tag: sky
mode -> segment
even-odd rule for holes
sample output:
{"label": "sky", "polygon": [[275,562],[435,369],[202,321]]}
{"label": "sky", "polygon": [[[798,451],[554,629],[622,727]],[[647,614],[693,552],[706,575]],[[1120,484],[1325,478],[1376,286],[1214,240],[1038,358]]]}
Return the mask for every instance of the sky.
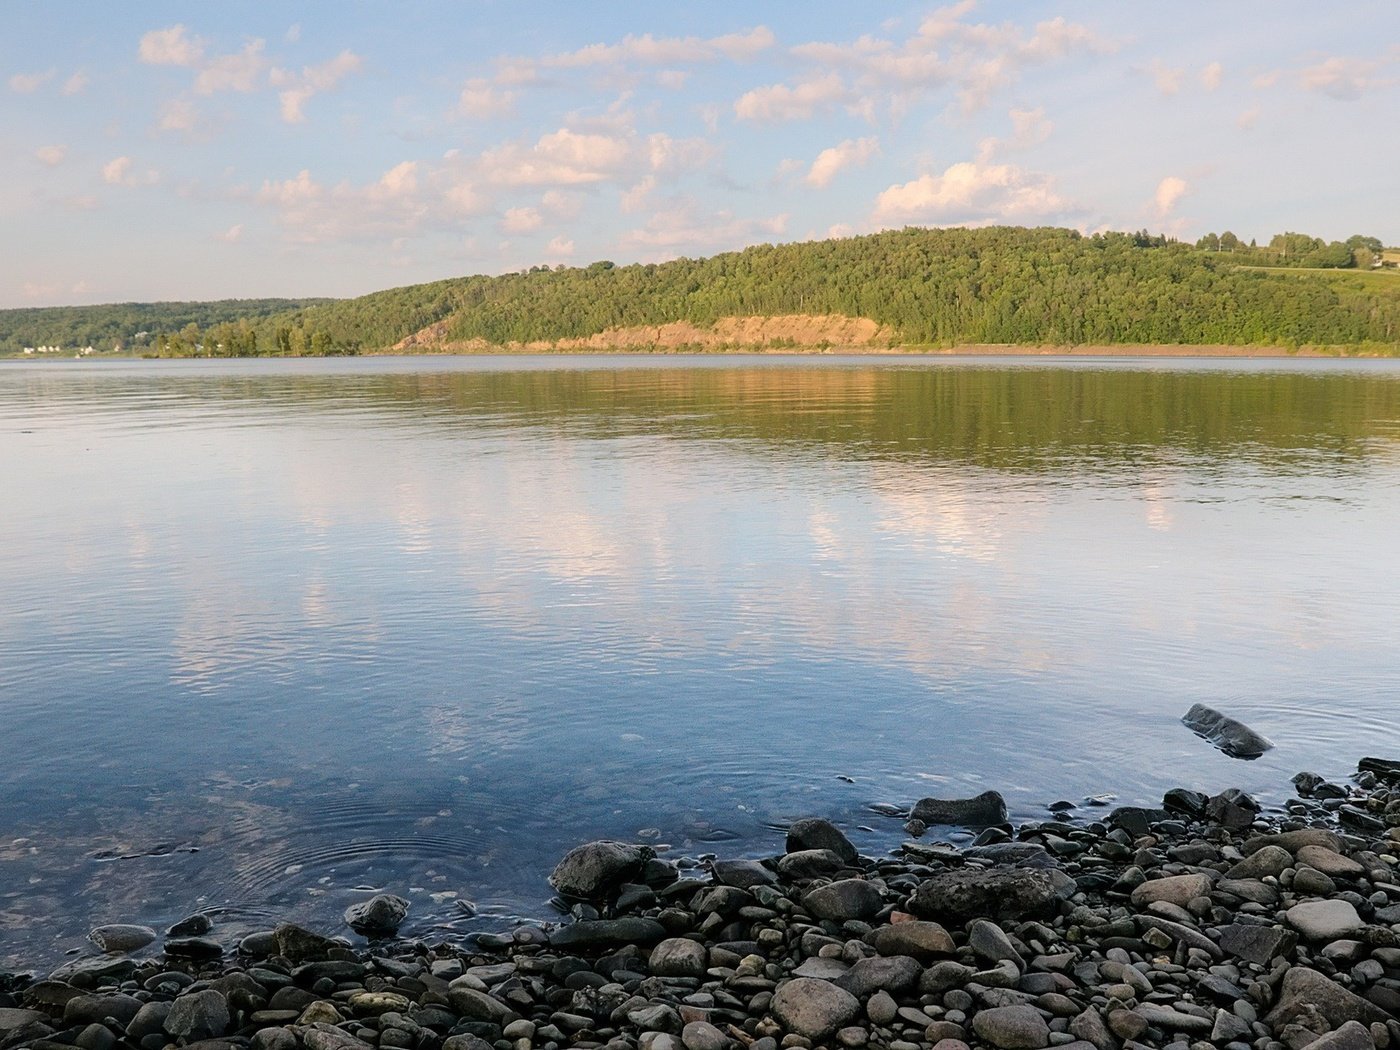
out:
{"label": "sky", "polygon": [[5,0],[0,58],[0,307],[164,300],[353,295],[441,278],[610,259],[620,263],[703,256],[752,244],[847,236],[909,225],[1062,225],[1085,231],[1146,229],[1188,239],[1229,229],[1247,241],[1294,229],[1332,240],[1359,233],[1400,245],[1400,3],[1359,0],[1344,9],[1309,2],[1061,2],[653,4],[418,0],[216,4]]}

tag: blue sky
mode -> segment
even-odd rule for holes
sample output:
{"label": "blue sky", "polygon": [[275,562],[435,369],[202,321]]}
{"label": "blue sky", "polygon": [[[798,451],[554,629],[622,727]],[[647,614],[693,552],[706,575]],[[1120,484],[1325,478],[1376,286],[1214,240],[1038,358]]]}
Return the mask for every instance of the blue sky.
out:
{"label": "blue sky", "polygon": [[1186,239],[1225,229],[1262,241],[1287,228],[1337,240],[1359,232],[1399,245],[1400,6],[1389,0],[1334,8],[1314,3],[1041,3],[696,5],[450,2],[253,4],[10,2],[0,45],[0,212],[7,249],[0,258],[0,306],[262,296],[347,295],[450,276],[609,258],[621,262],[705,255],[758,242],[841,236],[906,225],[1020,224],[1163,231]]}

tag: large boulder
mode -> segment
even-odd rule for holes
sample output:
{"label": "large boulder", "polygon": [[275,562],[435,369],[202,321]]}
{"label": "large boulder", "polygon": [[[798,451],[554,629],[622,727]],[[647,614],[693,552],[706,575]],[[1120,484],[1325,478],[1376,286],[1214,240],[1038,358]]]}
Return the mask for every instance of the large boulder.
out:
{"label": "large boulder", "polygon": [[940,956],[950,956],[956,954],[956,946],[952,938],[944,927],[935,922],[917,920],[900,922],[880,926],[868,933],[864,939],[880,956],[908,956],[921,961],[927,961]]}
{"label": "large boulder", "polygon": [[195,1042],[224,1035],[230,1023],[230,1015],[225,997],[213,988],[178,996],[174,1001],[163,1023],[164,1031],[171,1037],[188,1042]]}
{"label": "large boulder", "polygon": [[1049,1044],[1050,1031],[1047,1023],[1037,1009],[1030,1005],[1012,1005],[981,1010],[974,1016],[972,1026],[978,1037],[998,1050],[1040,1050]]}
{"label": "large boulder", "polygon": [[1192,706],[1181,720],[1188,728],[1229,756],[1244,759],[1256,759],[1274,746],[1269,740],[1240,722],[1200,703]]}
{"label": "large boulder", "polygon": [[548,878],[549,884],[562,895],[588,900],[601,899],[621,885],[634,879],[655,853],[647,847],[606,840],[598,840],[575,847],[562,858]]}
{"label": "large boulder", "polygon": [[1285,975],[1274,1006],[1264,1021],[1277,1032],[1290,1023],[1303,1023],[1305,1027],[1312,1027],[1306,1021],[1319,1017],[1326,1022],[1326,1028],[1336,1028],[1351,1020],[1368,1025],[1375,1022],[1384,1023],[1391,1017],[1386,1011],[1336,983],[1318,971],[1302,966],[1293,966]]}
{"label": "large boulder", "polygon": [[828,820],[820,818],[805,818],[793,822],[788,829],[784,851],[789,854],[808,850],[829,850],[847,864],[854,863],[858,857],[857,851],[843,832]]}
{"label": "large boulder", "polygon": [[925,798],[918,801],[913,808],[912,817],[930,826],[939,825],[951,825],[969,827],[981,827],[1005,824],[1008,818],[1005,802],[1000,793],[994,790],[989,790],[971,798],[963,799],[949,799]]}

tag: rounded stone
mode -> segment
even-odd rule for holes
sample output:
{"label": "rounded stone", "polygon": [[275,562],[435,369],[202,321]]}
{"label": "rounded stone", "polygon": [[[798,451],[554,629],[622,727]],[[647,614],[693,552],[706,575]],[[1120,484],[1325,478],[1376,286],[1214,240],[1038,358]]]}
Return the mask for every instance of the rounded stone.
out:
{"label": "rounded stone", "polygon": [[664,977],[700,978],[704,976],[708,963],[708,951],[704,945],[687,938],[670,938],[660,942],[652,950],[649,961],[649,967],[652,975]]}
{"label": "rounded stone", "polygon": [[355,903],[345,909],[344,918],[347,924],[358,933],[371,937],[393,936],[407,915],[410,905],[408,900],[393,894],[378,894],[368,900]]}
{"label": "rounded stone", "polygon": [[824,1039],[854,1021],[861,1013],[861,1004],[856,997],[828,981],[812,978],[795,978],[778,987],[769,1007],[777,1020],[791,1032],[809,1039],[818,1040]]}
{"label": "rounded stone", "polygon": [[1048,1024],[1038,1010],[1028,1005],[1014,1005],[982,1010],[975,1015],[972,1022],[973,1029],[979,1038],[1001,1050],[1041,1050],[1049,1044],[1050,1034]]}
{"label": "rounded stone", "polygon": [[148,926],[125,924],[108,924],[92,929],[89,934],[89,940],[102,951],[108,953],[124,953],[138,950],[153,942],[158,934]]}

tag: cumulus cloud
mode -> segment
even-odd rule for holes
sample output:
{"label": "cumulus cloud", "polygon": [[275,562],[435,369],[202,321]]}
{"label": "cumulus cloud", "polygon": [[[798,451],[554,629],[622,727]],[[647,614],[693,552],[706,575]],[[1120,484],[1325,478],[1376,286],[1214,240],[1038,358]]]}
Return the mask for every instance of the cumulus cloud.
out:
{"label": "cumulus cloud", "polygon": [[518,207],[506,210],[499,227],[503,233],[515,235],[529,233],[539,229],[545,221],[539,210],[533,207]]}
{"label": "cumulus cloud", "polygon": [[63,145],[49,145],[41,147],[35,151],[35,157],[46,166],[53,167],[62,163],[67,156],[67,147]]}
{"label": "cumulus cloud", "polygon": [[953,164],[940,174],[926,174],[908,183],[892,185],[877,197],[872,217],[876,223],[886,225],[901,223],[972,223],[996,221],[1021,221],[1068,213],[1073,206],[1056,191],[1053,178],[1046,174],[1029,171],[1015,165],[989,163],[977,160]]}
{"label": "cumulus cloud", "polygon": [[1154,59],[1147,68],[1148,74],[1152,77],[1159,92],[1166,96],[1172,96],[1179,93],[1186,70],[1179,68],[1168,67],[1158,59]]}
{"label": "cumulus cloud", "polygon": [[[839,71],[848,76],[849,95],[841,101],[853,112],[873,120],[881,110],[899,115],[931,90],[953,88],[960,109],[967,114],[985,107],[995,92],[1013,83],[1028,68],[1076,56],[1111,52],[1117,45],[1086,27],[1060,18],[1043,21],[1028,29],[1011,23],[980,23],[966,19],[976,5],[962,3],[936,11],[923,20],[914,32],[900,41],[869,35],[847,42],[814,41],[790,48],[792,57],[829,75]],[[786,119],[800,119],[819,110],[798,107]],[[745,105],[754,106],[762,95]]]}
{"label": "cumulus cloud", "polygon": [[101,167],[102,179],[108,184],[132,187],[143,185],[153,185],[159,181],[159,173],[153,169],[140,173],[133,170],[133,160],[128,156],[118,156]]}
{"label": "cumulus cloud", "polygon": [[241,51],[212,58],[200,71],[194,83],[194,92],[205,95],[228,91],[246,93],[254,90],[261,85],[262,77],[269,64],[263,53],[265,42],[259,38],[248,42]]}
{"label": "cumulus cloud", "polygon": [[733,61],[749,61],[775,44],[774,34],[767,27],[759,26],[745,32],[729,34],[706,39],[694,37],[656,38],[649,34],[638,36],[628,35],[615,45],[594,44],[569,53],[550,56],[543,61],[543,65],[557,67],[640,64],[651,65],[674,65],[700,63],[723,58]]}
{"label": "cumulus cloud", "polygon": [[300,123],[306,120],[304,109],[307,102],[317,94],[334,89],[344,78],[360,71],[363,66],[363,58],[351,51],[345,50],[334,58],[319,65],[303,67],[300,73],[294,73],[280,68],[271,70],[271,80],[274,85],[282,89],[279,93],[282,119],[289,123]]}
{"label": "cumulus cloud", "polygon": [[79,94],[86,88],[90,80],[84,71],[77,71],[70,75],[64,82],[61,88],[61,94],[70,97]]}
{"label": "cumulus cloud", "polygon": [[220,240],[229,243],[233,243],[240,240],[244,229],[244,225],[240,223],[232,226],[216,236]]}
{"label": "cumulus cloud", "polygon": [[1379,61],[1336,56],[1304,68],[1299,73],[1299,83],[1307,90],[1319,92],[1339,101],[1353,101],[1372,89],[1396,84],[1395,78],[1379,76],[1383,63]]}
{"label": "cumulus cloud", "polygon": [[104,181],[110,184],[122,184],[127,180],[132,163],[131,157],[121,156],[110,161],[104,165],[101,172]]}
{"label": "cumulus cloud", "polygon": [[840,171],[852,165],[863,165],[879,152],[878,138],[874,137],[848,139],[833,147],[825,149],[817,156],[804,178],[809,185],[819,188],[826,187]]}
{"label": "cumulus cloud", "polygon": [[1207,91],[1212,92],[1219,88],[1223,79],[1223,64],[1215,60],[1202,68],[1199,76],[1202,87]]}
{"label": "cumulus cloud", "polygon": [[45,84],[56,76],[57,70],[52,69],[42,72],[13,74],[8,80],[8,85],[11,90],[20,94],[32,94]]}
{"label": "cumulus cloud", "polygon": [[167,102],[163,108],[157,124],[157,130],[191,133],[198,128],[200,121],[198,113],[191,101],[184,98],[176,98]]}
{"label": "cumulus cloud", "polygon": [[754,243],[784,234],[789,217],[786,213],[761,219],[741,218],[726,210],[709,213],[703,213],[693,201],[682,199],[669,202],[667,206],[654,211],[644,226],[625,232],[619,241],[625,250],[638,252],[653,262],[677,257],[681,253],[727,248]]}
{"label": "cumulus cloud", "polygon": [[485,152],[481,159],[481,167],[485,175],[496,183],[507,186],[554,185],[585,185],[614,179],[628,164],[631,148],[626,138],[616,135],[574,132],[566,127],[542,136],[532,145],[506,144]]}
{"label": "cumulus cloud", "polygon": [[177,24],[167,28],[149,31],[140,38],[138,54],[141,61],[148,64],[188,67],[195,66],[203,56],[206,44],[201,38],[191,35],[183,24]]}
{"label": "cumulus cloud", "polygon": [[849,97],[847,89],[840,76],[834,72],[790,86],[785,84],[766,85],[746,92],[733,104],[737,119],[769,123],[810,118],[819,112],[825,112]]}
{"label": "cumulus cloud", "polygon": [[515,92],[499,89],[483,78],[474,78],[467,81],[459,97],[458,111],[461,115],[470,119],[490,119],[512,115],[515,107]]}
{"label": "cumulus cloud", "polygon": [[1154,195],[1154,201],[1159,217],[1164,218],[1173,211],[1179,201],[1188,190],[1188,183],[1183,179],[1176,176],[1167,176],[1160,181]]}
{"label": "cumulus cloud", "polygon": [[561,262],[573,256],[575,249],[575,242],[561,235],[550,240],[545,248],[546,258],[550,263]]}

